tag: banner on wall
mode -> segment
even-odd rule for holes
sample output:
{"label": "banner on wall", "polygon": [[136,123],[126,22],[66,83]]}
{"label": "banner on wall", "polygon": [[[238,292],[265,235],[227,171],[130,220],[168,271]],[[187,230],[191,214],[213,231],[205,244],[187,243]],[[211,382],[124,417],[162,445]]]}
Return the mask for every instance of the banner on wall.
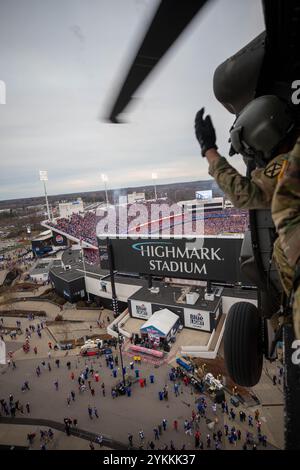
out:
{"label": "banner on wall", "polygon": [[147,302],[131,300],[131,308],[132,316],[138,318],[147,320],[152,314],[152,312],[151,303]]}
{"label": "banner on wall", "polygon": [[211,327],[210,322],[210,313],[207,311],[197,311],[199,310],[185,308],[184,311],[184,322],[185,326],[190,328],[208,331],[210,331]]}

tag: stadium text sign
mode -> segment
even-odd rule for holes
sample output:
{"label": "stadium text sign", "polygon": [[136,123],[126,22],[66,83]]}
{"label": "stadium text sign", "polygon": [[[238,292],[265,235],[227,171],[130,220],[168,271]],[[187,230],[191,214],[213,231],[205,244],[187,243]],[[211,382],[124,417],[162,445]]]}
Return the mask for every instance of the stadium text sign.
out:
{"label": "stadium text sign", "polygon": [[[154,239],[140,239],[116,238],[110,240],[113,249],[114,263],[114,267],[117,271],[124,272],[128,272],[194,279],[235,282],[239,280],[240,276],[239,267],[239,256],[241,247],[242,239],[236,238],[219,238],[205,238],[201,239],[201,244],[197,238],[194,244],[190,240],[182,238]],[[98,239],[101,264],[102,269],[109,269],[107,258],[105,255],[106,248],[105,241]]]}
{"label": "stadium text sign", "polygon": [[207,260],[209,261],[216,260],[220,261],[223,259],[219,257],[220,247],[216,248],[212,247],[211,248],[203,247],[199,249],[194,248],[190,249],[186,248],[182,249],[177,246],[168,246],[168,242],[162,242],[162,244],[155,245],[152,243],[146,245],[140,244],[135,244],[133,248],[140,251],[141,256],[147,259],[149,263],[149,269],[156,272],[162,270],[167,271],[168,274],[179,272],[183,272],[189,274],[207,274],[207,268],[206,263],[201,261]]}

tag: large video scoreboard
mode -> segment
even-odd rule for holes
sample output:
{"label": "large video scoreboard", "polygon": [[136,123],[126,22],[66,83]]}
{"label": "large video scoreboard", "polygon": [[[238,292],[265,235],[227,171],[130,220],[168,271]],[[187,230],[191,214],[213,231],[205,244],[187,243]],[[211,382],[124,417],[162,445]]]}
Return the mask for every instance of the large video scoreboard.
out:
{"label": "large video scoreboard", "polygon": [[[173,237],[163,238],[134,238],[119,237],[110,239],[113,251],[114,269],[120,272],[147,274],[158,276],[164,276],[234,283],[242,280],[239,260],[242,238],[224,237],[207,237],[197,238],[192,241],[186,238]],[[100,264],[103,269],[109,269],[106,243],[105,239],[98,238]]]}

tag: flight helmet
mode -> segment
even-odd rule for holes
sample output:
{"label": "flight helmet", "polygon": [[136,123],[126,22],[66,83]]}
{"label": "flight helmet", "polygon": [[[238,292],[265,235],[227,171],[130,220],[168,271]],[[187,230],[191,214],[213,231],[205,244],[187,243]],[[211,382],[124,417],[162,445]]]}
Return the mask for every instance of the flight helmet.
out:
{"label": "flight helmet", "polygon": [[295,121],[291,110],[286,102],[274,95],[264,95],[253,100],[244,107],[237,117],[230,131],[230,135],[231,149],[230,154],[239,153],[247,160],[251,159],[264,164],[276,156],[276,152],[279,147],[295,127]]}

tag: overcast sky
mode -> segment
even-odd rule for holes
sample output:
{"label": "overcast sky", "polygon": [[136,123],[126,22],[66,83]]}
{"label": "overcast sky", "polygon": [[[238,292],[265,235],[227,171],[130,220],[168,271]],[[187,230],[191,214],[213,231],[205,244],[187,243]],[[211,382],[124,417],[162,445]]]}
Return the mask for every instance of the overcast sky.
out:
{"label": "overcast sky", "polygon": [[[118,84],[158,4],[156,0],[0,0],[0,80],[5,81],[7,89],[6,105],[0,105],[0,200],[41,195],[43,191],[38,175],[38,169],[49,169],[48,194],[67,193],[103,189],[100,174],[107,173],[109,180],[108,186],[112,188],[151,183],[151,172],[157,172],[158,182],[184,181],[208,178],[206,161],[202,159],[194,135],[193,124],[195,112],[203,105],[212,116],[217,131],[219,150],[226,155],[228,151],[228,134],[233,118],[214,98],[212,86],[213,73],[218,65],[252,39],[264,29],[261,0],[215,0],[196,18],[148,81],[138,91],[135,103],[128,114],[128,123],[124,125],[112,125],[98,120],[103,115],[115,88]],[[239,157],[230,160],[240,169]]]}

